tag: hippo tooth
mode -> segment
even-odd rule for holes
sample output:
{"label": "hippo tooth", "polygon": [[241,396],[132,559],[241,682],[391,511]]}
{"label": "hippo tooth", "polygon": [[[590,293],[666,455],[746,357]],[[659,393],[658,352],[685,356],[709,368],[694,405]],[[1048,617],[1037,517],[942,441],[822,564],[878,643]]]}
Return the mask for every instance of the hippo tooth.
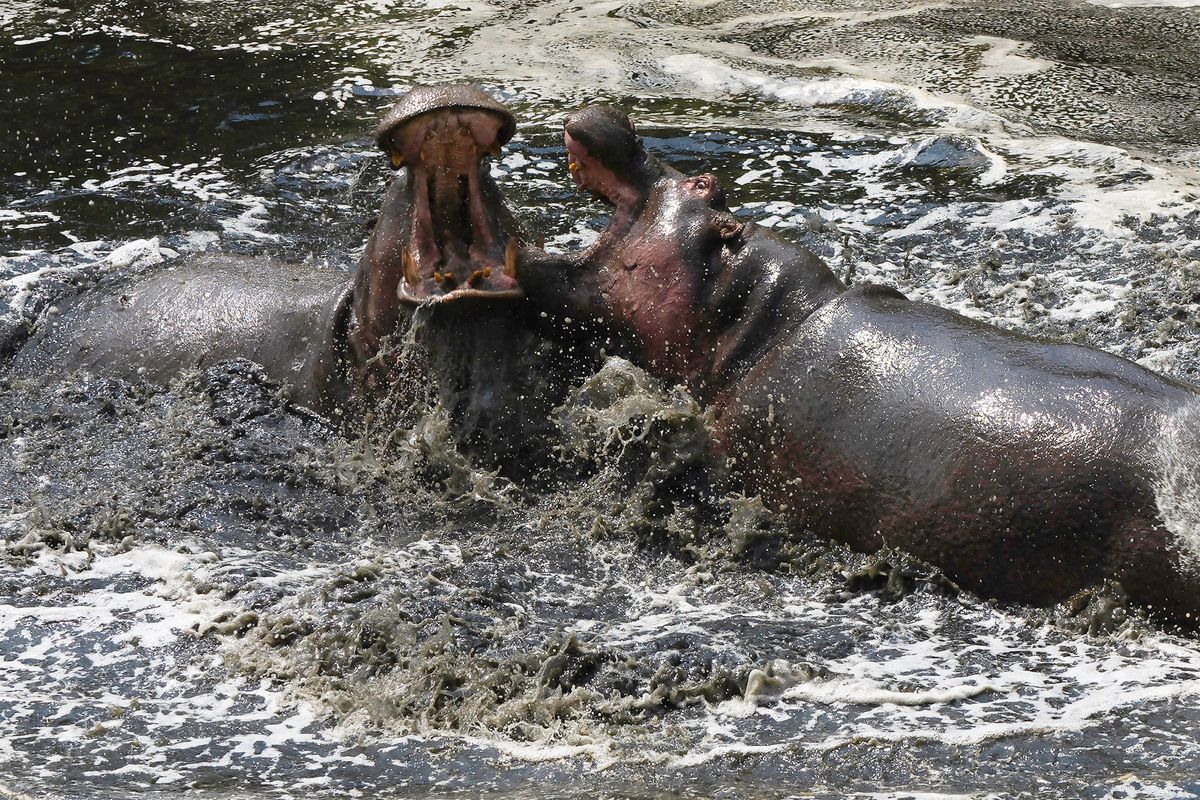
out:
{"label": "hippo tooth", "polygon": [[570,160],[568,164],[569,173],[573,174],[580,168],[575,160]]}
{"label": "hippo tooth", "polygon": [[414,286],[418,285],[420,281],[415,263],[410,249],[405,248],[403,254],[403,264],[404,276],[407,282]]}
{"label": "hippo tooth", "polygon": [[508,277],[516,278],[517,243],[515,239],[510,238],[506,247],[505,258],[504,272]]}
{"label": "hippo tooth", "polygon": [[479,269],[472,273],[467,282],[469,286],[474,286],[480,282],[486,277],[485,270]]}
{"label": "hippo tooth", "polygon": [[392,167],[396,169],[400,168],[404,164],[402,154],[396,151],[391,151],[391,161]]}

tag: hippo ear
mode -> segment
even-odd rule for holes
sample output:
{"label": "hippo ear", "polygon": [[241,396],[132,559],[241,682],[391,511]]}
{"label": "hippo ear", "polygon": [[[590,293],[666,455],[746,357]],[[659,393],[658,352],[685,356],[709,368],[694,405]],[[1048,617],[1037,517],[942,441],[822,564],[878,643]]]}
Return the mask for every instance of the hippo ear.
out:
{"label": "hippo ear", "polygon": [[730,213],[726,212],[714,215],[714,226],[720,239],[727,244],[733,244],[739,242],[745,229],[744,224],[738,220]]}
{"label": "hippo ear", "polygon": [[742,236],[745,232],[745,224],[727,211],[715,211],[709,218],[709,223],[720,239],[722,246],[736,249],[742,245]]}

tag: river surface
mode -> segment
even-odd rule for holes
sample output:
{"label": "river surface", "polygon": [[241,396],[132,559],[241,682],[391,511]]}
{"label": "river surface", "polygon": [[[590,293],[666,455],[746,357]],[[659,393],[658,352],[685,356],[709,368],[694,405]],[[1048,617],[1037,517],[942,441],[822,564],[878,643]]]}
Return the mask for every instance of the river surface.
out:
{"label": "river surface", "polygon": [[[288,399],[251,364],[238,361],[186,376],[165,388],[78,376],[62,383],[0,380],[0,798],[497,797],[1200,798],[1200,643],[1146,623],[1108,586],[1051,610],[994,605],[955,591],[937,573],[892,552],[861,556],[783,531],[753,498],[723,498],[711,513],[661,499],[664,479],[685,470],[703,448],[704,419],[688,396],[611,357],[554,414],[560,481],[520,486],[475,465],[448,442],[445,411],[430,405],[410,429],[350,438]],[[145,269],[200,251],[256,252],[351,272],[390,173],[368,134],[390,101],[416,82],[475,80],[514,108],[520,129],[492,170],[525,222],[563,251],[592,242],[606,211],[571,190],[560,135],[563,113],[590,101],[627,108],[653,151],[683,171],[717,173],[737,212],[813,249],[850,281],[873,280],[1006,327],[1093,344],[1180,378],[1200,381],[1200,2],[977,2],[464,2],[177,0],[173,3],[7,1],[0,8],[0,329],[8,349],[61,297],[115,270]]]}

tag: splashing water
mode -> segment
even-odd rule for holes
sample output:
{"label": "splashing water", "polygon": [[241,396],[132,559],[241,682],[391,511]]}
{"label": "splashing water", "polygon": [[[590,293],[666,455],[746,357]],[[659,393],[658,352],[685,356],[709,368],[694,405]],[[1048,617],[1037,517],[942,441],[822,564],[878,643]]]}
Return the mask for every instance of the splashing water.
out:
{"label": "splashing water", "polygon": [[[610,358],[551,416],[558,481],[537,489],[513,484],[454,450],[443,409],[430,404],[402,434],[348,439],[241,361],[186,376],[165,388],[80,377],[58,384],[0,380],[4,487],[0,620],[0,796],[125,797],[449,796],[1200,797],[1200,647],[1143,624],[1109,585],[1051,610],[998,607],[961,594],[936,572],[892,552],[865,556],[785,532],[754,498],[725,498],[714,507],[692,490],[707,428],[693,400]],[[184,2],[164,8],[100,2],[72,11],[35,1],[0,8],[6,124],[0,132],[0,278],[7,307],[0,336],[10,351],[44,312],[103,276],[209,250],[261,253],[351,270],[381,197],[386,168],[366,137],[382,108],[416,81],[479,80],[517,112],[520,132],[492,171],[525,221],[558,250],[589,244],[605,213],[570,190],[559,133],[563,113],[585,102],[610,101],[630,110],[653,151],[684,172],[714,171],[743,215],[815,250],[844,277],[881,282],[995,324],[1094,344],[1181,378],[1200,380],[1200,75],[1200,10],[1185,3],[1013,4],[669,2],[596,3]],[[1193,536],[1195,481],[1166,450],[1160,499]]]}

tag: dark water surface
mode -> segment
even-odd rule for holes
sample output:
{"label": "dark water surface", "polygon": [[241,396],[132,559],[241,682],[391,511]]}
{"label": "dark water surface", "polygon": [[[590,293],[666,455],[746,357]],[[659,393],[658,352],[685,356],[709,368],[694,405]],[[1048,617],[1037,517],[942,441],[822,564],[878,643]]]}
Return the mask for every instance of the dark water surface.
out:
{"label": "dark water surface", "polygon": [[[788,538],[752,498],[730,498],[715,512],[664,502],[662,487],[696,461],[704,423],[690,399],[613,358],[557,413],[560,482],[522,488],[475,465],[449,445],[444,410],[425,407],[415,428],[347,439],[241,362],[187,376],[167,389],[80,377],[48,386],[0,378],[0,798],[529,797],[1200,797],[1200,646],[1131,618],[1111,588],[1054,611],[999,607],[948,591],[936,575],[896,554],[855,556],[815,540]],[[559,135],[562,114],[584,102],[609,101],[631,110],[651,148],[683,171],[715,171],[741,213],[813,248],[844,276],[878,281],[1006,327],[1089,342],[1178,377],[1200,381],[1200,7],[1073,3],[561,2],[209,2],[163,4],[0,2],[0,329],[7,348],[62,295],[108,274],[203,251],[263,253],[352,271],[389,174],[368,133],[390,100],[418,81],[477,80],[515,109],[520,132],[493,167],[514,208],[557,249],[592,241],[605,211],[571,191]]]}

